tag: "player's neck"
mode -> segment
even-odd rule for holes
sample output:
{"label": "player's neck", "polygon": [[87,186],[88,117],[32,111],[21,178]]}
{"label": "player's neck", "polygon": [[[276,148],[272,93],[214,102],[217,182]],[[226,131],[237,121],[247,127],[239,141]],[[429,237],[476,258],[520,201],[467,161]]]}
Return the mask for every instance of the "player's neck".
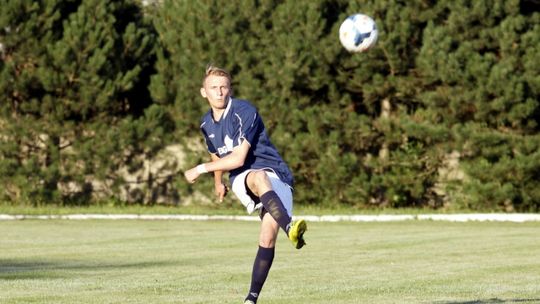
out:
{"label": "player's neck", "polygon": [[212,115],[212,116],[215,122],[219,121],[227,110],[228,106],[229,106],[231,101],[230,98],[225,99],[227,100],[224,106],[213,106],[211,103]]}
{"label": "player's neck", "polygon": [[212,116],[214,120],[216,122],[220,120],[224,113],[226,108],[221,109],[213,108],[212,109]]}

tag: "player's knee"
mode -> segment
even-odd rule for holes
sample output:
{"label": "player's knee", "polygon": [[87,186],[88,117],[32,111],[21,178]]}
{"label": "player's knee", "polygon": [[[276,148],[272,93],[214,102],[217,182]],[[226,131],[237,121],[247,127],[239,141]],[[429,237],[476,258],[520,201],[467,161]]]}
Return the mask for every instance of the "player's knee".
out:
{"label": "player's knee", "polygon": [[276,241],[276,239],[273,234],[267,233],[269,234],[262,234],[260,235],[259,244],[262,247],[266,248],[270,248],[275,247]]}
{"label": "player's knee", "polygon": [[252,191],[258,195],[262,192],[266,190],[265,187],[270,183],[267,175],[265,171],[261,170],[257,171],[253,171],[249,173],[248,178],[248,185]]}
{"label": "player's knee", "polygon": [[259,170],[261,171],[256,171],[252,172],[254,182],[259,185],[264,184],[268,181],[268,177],[265,171]]}

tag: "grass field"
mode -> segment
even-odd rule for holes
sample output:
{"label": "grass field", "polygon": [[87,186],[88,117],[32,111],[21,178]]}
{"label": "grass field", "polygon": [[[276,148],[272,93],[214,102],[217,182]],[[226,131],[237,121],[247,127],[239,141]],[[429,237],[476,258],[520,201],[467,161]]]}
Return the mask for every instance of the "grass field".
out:
{"label": "grass field", "polygon": [[[428,303],[447,304],[504,303],[540,303],[540,223],[458,223],[418,221],[383,223],[311,223],[306,237],[308,244],[303,250],[295,250],[281,234],[274,264],[258,303]],[[253,258],[257,248],[258,223],[225,221],[203,222],[189,221],[27,220],[23,221],[0,221],[0,303],[241,303],[247,291]]]}

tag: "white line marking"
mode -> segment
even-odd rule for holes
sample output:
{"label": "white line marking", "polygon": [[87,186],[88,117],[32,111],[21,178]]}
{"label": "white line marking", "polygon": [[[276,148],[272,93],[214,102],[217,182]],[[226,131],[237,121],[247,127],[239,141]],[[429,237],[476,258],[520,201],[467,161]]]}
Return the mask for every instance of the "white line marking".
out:
{"label": "white line marking", "polygon": [[[327,215],[317,216],[313,215],[295,216],[294,218],[301,218],[311,222],[389,222],[419,220],[448,221],[453,222],[481,221],[504,222],[536,222],[540,221],[540,214],[533,213],[529,214],[521,213],[510,214],[496,213],[491,213],[487,214],[430,214],[408,215]],[[167,215],[157,214],[144,214],[140,215],[136,214],[79,214],[57,215],[16,215],[0,214],[0,221],[17,220],[54,220],[58,219],[69,220],[170,220],[210,221],[212,220],[235,221],[259,221],[259,216],[219,215],[198,215],[176,214]]]}

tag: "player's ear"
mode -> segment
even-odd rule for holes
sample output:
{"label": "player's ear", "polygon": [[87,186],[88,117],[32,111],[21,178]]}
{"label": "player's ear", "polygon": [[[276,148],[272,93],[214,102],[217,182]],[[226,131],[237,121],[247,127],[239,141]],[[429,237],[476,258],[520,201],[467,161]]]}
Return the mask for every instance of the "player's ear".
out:
{"label": "player's ear", "polygon": [[201,87],[200,92],[200,93],[203,98],[207,98],[207,95],[204,87]]}

